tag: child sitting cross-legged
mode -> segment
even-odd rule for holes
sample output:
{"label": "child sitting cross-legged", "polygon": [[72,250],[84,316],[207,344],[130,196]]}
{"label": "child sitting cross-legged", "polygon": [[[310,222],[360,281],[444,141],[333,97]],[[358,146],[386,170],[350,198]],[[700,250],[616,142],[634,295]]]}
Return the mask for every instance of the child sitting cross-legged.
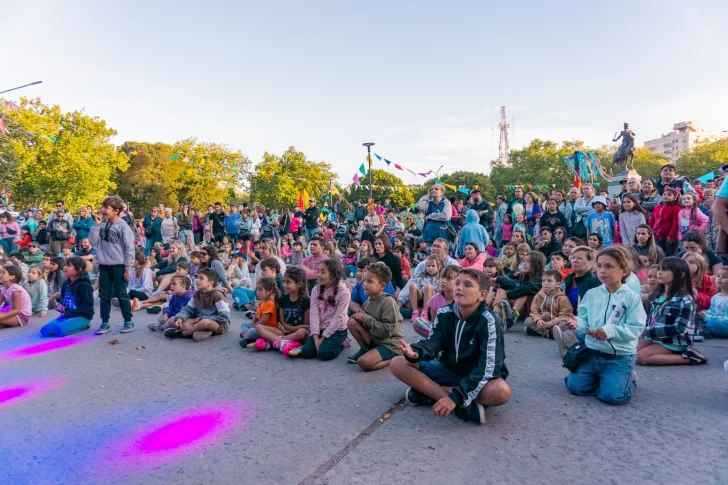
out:
{"label": "child sitting cross-legged", "polygon": [[28,323],[32,312],[32,306],[30,294],[21,286],[23,282],[23,277],[21,269],[15,263],[7,262],[4,266],[0,266],[0,283],[2,290],[0,293],[0,328],[23,326]]}
{"label": "child sitting cross-legged", "polygon": [[148,323],[148,328],[153,331],[162,331],[168,328],[168,321],[176,316],[188,303],[195,292],[191,288],[191,282],[189,278],[185,276],[174,275],[169,287],[171,295],[168,303],[163,311],[158,317],[157,322]]}
{"label": "child sitting cross-legged", "polygon": [[[259,335],[256,330],[264,325],[273,328],[278,328],[278,313],[275,300],[280,296],[280,291],[275,281],[272,277],[264,276],[256,281],[256,295],[259,301],[257,309],[248,329],[243,326],[243,330],[240,335],[242,340],[239,343],[241,347],[248,348],[255,348],[259,350],[267,350],[271,348],[270,343],[264,339],[259,339]],[[255,343],[261,341],[259,345]]]}
{"label": "child sitting cross-legged", "polygon": [[186,306],[176,315],[169,328],[165,329],[164,336],[170,338],[176,338],[191,337],[198,342],[206,339],[214,335],[222,335],[228,331],[230,319],[230,310],[224,293],[216,287],[218,283],[218,274],[210,268],[204,268],[198,271],[197,290]]}
{"label": "child sitting cross-legged", "polygon": [[63,270],[67,279],[61,288],[59,302],[57,309],[61,315],[41,328],[40,332],[42,337],[65,336],[73,334],[89,328],[94,312],[93,288],[86,270],[87,262],[79,257],[74,256],[65,260]]}
{"label": "child sitting cross-legged", "polygon": [[[366,267],[377,262],[373,257],[364,257],[356,263],[357,272],[356,273],[356,278],[357,282],[351,292],[351,299],[349,305],[349,310],[352,314],[360,312],[364,303],[369,298],[364,289],[364,280],[366,273]],[[390,283],[384,288],[384,294],[394,294],[395,290],[390,281]]]}
{"label": "child sitting cross-legged", "polygon": [[433,325],[430,337],[410,345],[404,339],[400,340],[401,349],[404,355],[395,357],[390,364],[392,374],[409,386],[404,396],[409,403],[420,405],[432,405],[435,415],[444,417],[452,413],[466,421],[482,424],[486,422],[485,407],[504,405],[510,397],[510,388],[504,379],[509,375],[504,361],[505,357],[503,335],[494,316],[485,305],[487,278],[483,273],[472,268],[460,269],[455,284],[453,304],[440,309]]}
{"label": "child sitting cross-legged", "polygon": [[367,371],[380,369],[389,365],[391,359],[397,355],[401,355],[398,340],[402,338],[402,317],[395,299],[392,295],[383,292],[392,279],[392,272],[386,265],[374,263],[366,267],[363,285],[368,298],[362,306],[362,310],[354,314],[349,320],[347,326],[352,335],[361,347],[359,351],[346,359],[348,363],[357,363],[362,370]]}
{"label": "child sitting cross-legged", "polygon": [[254,328],[259,337],[256,343],[256,348],[267,349],[269,344],[275,349],[280,351],[287,356],[291,350],[302,347],[303,343],[309,336],[310,300],[308,293],[308,284],[305,271],[301,267],[290,266],[283,277],[285,293],[277,300],[276,305],[278,313],[278,323],[277,327],[259,324]]}
{"label": "child sitting cross-legged", "polygon": [[[154,291],[148,299],[141,302],[141,309],[146,309],[146,312],[152,314],[160,314],[165,308],[172,292],[170,282],[170,289],[159,291],[161,290]],[[177,263],[174,275],[176,277],[181,277],[190,280],[190,288],[191,286],[191,281],[189,277],[191,266],[189,262],[180,262]]]}
{"label": "child sitting cross-legged", "polygon": [[539,335],[553,340],[553,326],[562,325],[564,331],[568,328],[568,319],[573,313],[573,307],[561,287],[562,277],[561,271],[554,269],[544,271],[542,279],[542,288],[535,297],[531,305],[530,316],[526,318],[524,330],[527,335]]}
{"label": "child sitting cross-legged", "polygon": [[46,317],[48,308],[48,287],[47,283],[43,277],[43,270],[41,266],[37,264],[31,264],[29,268],[27,279],[23,286],[27,289],[31,296],[32,310],[33,314],[40,314],[41,317]]}

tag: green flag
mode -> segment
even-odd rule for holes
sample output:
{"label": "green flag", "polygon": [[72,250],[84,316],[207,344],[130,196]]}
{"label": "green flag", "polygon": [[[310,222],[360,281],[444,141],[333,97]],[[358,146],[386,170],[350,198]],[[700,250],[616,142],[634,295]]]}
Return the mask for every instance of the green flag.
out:
{"label": "green flag", "polygon": [[366,173],[366,168],[364,164],[362,164],[359,169],[359,171],[362,175],[363,177]]}

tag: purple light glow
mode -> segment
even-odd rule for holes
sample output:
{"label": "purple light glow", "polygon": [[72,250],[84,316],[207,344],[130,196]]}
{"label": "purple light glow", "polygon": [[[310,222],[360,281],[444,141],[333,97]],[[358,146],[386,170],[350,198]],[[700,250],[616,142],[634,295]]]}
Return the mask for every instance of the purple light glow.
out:
{"label": "purple light glow", "polygon": [[30,382],[18,383],[4,388],[0,388],[0,409],[6,407],[26,401],[30,400],[40,395],[59,387],[64,381],[60,379],[54,380],[43,380],[35,382]]}
{"label": "purple light glow", "polygon": [[89,341],[94,338],[89,334],[84,336],[77,336],[60,338],[26,347],[5,352],[0,355],[0,361],[9,361],[28,358],[38,355],[57,351],[72,347]]}
{"label": "purple light glow", "polygon": [[110,447],[110,454],[127,470],[130,462],[138,466],[145,465],[153,465],[165,462],[173,456],[188,454],[212,445],[241,423],[244,416],[240,406],[203,403],[193,408],[184,410],[181,415],[165,419],[147,426],[140,431],[123,440],[120,446],[116,444]]}

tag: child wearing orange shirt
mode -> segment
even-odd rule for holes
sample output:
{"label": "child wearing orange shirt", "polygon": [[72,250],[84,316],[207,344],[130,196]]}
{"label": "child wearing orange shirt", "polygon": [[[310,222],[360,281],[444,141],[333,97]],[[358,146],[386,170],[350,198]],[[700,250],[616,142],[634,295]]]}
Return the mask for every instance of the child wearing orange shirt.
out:
{"label": "child wearing orange shirt", "polygon": [[[256,295],[259,301],[255,315],[251,323],[251,328],[241,334],[242,339],[240,345],[247,348],[256,348],[257,332],[254,339],[251,331],[257,326],[265,326],[277,328],[278,324],[278,314],[275,299],[280,296],[280,292],[274,278],[268,277],[262,277],[256,283]],[[270,347],[270,343],[266,342],[268,347],[257,350],[266,350]]]}

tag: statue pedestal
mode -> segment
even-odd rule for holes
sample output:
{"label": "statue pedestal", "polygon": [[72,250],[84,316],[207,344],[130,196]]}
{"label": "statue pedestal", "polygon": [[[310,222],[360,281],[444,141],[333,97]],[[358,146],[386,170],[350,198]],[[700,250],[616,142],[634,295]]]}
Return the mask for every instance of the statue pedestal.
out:
{"label": "statue pedestal", "polygon": [[641,180],[641,176],[633,169],[627,171],[626,170],[618,174],[614,174],[612,179],[608,183],[608,190],[610,197],[616,196],[621,193],[621,181],[627,179],[631,177],[636,177]]}

